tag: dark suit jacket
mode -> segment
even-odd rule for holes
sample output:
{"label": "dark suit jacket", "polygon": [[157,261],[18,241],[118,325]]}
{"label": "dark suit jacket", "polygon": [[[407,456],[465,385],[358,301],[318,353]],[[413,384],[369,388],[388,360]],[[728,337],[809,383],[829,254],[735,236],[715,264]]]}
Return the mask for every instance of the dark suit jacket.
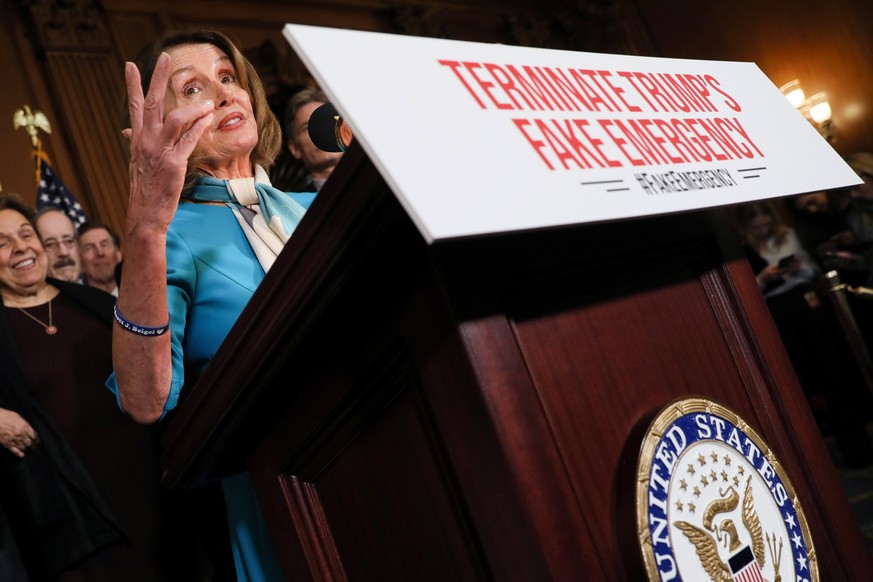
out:
{"label": "dark suit jacket", "polygon": [[[50,578],[95,551],[124,539],[124,533],[94,485],[90,476],[71,447],[32,397],[19,361],[19,352],[4,308],[0,311],[0,407],[16,411],[37,430],[40,441],[22,460],[0,446],[0,519],[6,518],[9,528],[0,527],[0,560],[15,553],[5,551],[11,547],[8,532],[11,528],[21,555],[33,578],[40,579]],[[112,326],[114,297],[95,288],[49,279],[62,293],[93,313],[95,317],[108,326]]]}

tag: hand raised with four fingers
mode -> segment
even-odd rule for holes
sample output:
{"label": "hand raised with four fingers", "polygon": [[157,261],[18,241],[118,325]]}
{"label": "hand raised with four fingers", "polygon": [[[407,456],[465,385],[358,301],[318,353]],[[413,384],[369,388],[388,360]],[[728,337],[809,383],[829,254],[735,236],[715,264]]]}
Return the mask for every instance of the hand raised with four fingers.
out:
{"label": "hand raised with four fingers", "polygon": [[214,104],[209,100],[174,109],[165,115],[168,84],[171,77],[171,56],[163,52],[157,61],[147,94],[143,95],[140,73],[135,64],[127,62],[125,72],[131,127],[122,132],[130,141],[130,195],[128,213],[128,226],[154,227],[165,230],[176,210],[184,183],[188,160],[202,135],[212,125]]}

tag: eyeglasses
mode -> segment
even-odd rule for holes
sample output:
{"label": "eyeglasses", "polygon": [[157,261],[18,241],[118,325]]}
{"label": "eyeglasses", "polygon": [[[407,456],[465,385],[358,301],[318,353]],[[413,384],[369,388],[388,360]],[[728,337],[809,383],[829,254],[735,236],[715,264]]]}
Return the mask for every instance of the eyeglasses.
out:
{"label": "eyeglasses", "polygon": [[62,245],[68,250],[73,248],[76,244],[75,238],[71,237],[66,237],[59,240],[51,239],[43,242],[43,246],[46,252],[53,253],[59,250],[60,246]]}

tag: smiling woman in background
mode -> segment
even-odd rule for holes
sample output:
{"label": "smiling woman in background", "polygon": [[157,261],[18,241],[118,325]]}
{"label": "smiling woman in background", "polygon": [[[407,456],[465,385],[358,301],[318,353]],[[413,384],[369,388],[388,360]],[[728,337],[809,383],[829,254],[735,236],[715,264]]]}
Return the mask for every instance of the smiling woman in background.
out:
{"label": "smiling woman in background", "polygon": [[27,576],[14,568],[18,561],[32,580],[116,580],[157,582],[192,579],[186,558],[173,552],[172,542],[184,544],[167,522],[159,485],[158,444],[155,432],[124,419],[102,385],[111,368],[112,297],[98,289],[46,277],[48,259],[32,221],[33,212],[17,196],[0,195],[0,349],[0,505],[4,519],[0,524],[0,580],[27,580]]}

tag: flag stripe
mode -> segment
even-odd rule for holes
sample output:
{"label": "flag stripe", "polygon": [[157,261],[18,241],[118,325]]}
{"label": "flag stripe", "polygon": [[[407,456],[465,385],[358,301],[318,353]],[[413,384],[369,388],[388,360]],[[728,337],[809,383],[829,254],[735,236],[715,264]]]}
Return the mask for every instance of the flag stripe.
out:
{"label": "flag stripe", "polygon": [[761,570],[755,565],[753,565],[735,574],[734,577],[737,582],[765,582],[762,576]]}

